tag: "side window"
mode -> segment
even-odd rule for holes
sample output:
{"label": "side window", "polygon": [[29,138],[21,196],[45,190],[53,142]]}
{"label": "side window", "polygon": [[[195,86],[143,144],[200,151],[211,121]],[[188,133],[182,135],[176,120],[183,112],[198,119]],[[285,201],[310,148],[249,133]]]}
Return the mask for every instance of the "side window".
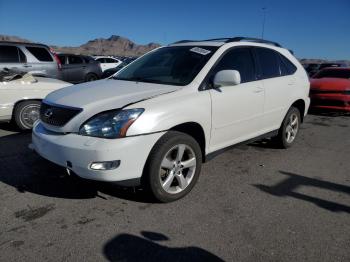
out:
{"label": "side window", "polygon": [[106,58],[106,62],[109,63],[117,63],[117,61],[113,59],[109,58]]}
{"label": "side window", "polygon": [[26,57],[24,53],[23,53],[21,49],[18,48],[19,55],[19,59],[21,63],[25,63],[26,61]]}
{"label": "side window", "polygon": [[260,66],[261,71],[261,75],[260,77],[264,79],[269,78],[277,77],[281,76],[280,65],[280,59],[278,53],[270,49],[266,48],[255,48],[256,52]]}
{"label": "side window", "polygon": [[20,50],[15,46],[12,46],[0,45],[0,63],[19,63],[21,60],[20,54]]}
{"label": "side window", "polygon": [[52,62],[53,60],[53,59],[49,52],[46,48],[40,47],[36,47],[26,46],[26,48],[34,57],[40,61],[45,62]]}
{"label": "side window", "polygon": [[236,70],[240,73],[241,77],[241,83],[249,82],[256,80],[255,71],[255,67],[253,58],[251,53],[250,48],[234,48],[226,53],[219,62],[215,68],[214,74],[222,70]]}
{"label": "side window", "polygon": [[69,64],[81,64],[83,63],[83,59],[81,57],[75,56],[68,56],[68,60]]}
{"label": "side window", "polygon": [[297,67],[288,59],[282,55],[280,53],[280,58],[282,63],[285,67],[287,71],[287,74],[290,75],[295,73],[297,69]]}
{"label": "side window", "polygon": [[104,58],[100,58],[96,60],[101,63],[105,63],[105,59]]}

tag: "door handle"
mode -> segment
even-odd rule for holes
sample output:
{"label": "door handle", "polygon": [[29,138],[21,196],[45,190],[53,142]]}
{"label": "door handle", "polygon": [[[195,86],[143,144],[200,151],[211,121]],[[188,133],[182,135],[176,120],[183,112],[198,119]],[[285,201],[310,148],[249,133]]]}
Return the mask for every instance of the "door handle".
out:
{"label": "door handle", "polygon": [[24,65],[23,66],[23,67],[28,68],[33,66],[31,65],[26,64]]}
{"label": "door handle", "polygon": [[258,87],[252,92],[256,93],[260,93],[264,91],[264,89],[260,87]]}

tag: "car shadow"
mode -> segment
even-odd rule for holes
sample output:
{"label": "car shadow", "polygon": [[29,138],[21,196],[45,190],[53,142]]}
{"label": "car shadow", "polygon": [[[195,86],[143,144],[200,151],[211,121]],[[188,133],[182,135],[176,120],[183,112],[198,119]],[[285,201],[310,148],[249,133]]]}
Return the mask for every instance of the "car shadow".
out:
{"label": "car shadow", "polygon": [[[0,124],[0,130],[2,130],[12,132],[18,132],[20,131],[18,127],[12,122],[3,122],[1,123]],[[25,132],[21,131],[24,133],[31,133],[28,131],[23,131]]]}
{"label": "car shadow", "polygon": [[174,261],[180,262],[181,261],[189,261],[193,262],[200,261],[225,261],[217,256],[201,248],[195,247],[172,248],[156,243],[156,242],[169,240],[169,238],[162,234],[151,232],[141,231],[142,237],[129,234],[120,234],[106,243],[103,249],[104,255],[108,261],[124,261],[128,262],[143,261],[165,261],[169,262]]}
{"label": "car shadow", "polygon": [[50,162],[44,159],[28,148],[28,146],[31,142],[31,133],[17,133],[0,137],[0,181],[17,189],[18,192],[23,193],[29,192],[40,195],[51,197],[71,199],[83,199],[99,197],[106,199],[105,194],[112,197],[144,203],[154,203],[155,201],[152,197],[143,190],[136,188],[124,188],[111,183],[106,183],[88,180],[80,178],[74,175],[68,176],[65,169]]}
{"label": "car shadow", "polygon": [[350,117],[350,112],[342,111],[337,111],[322,109],[315,109],[311,108],[310,110],[309,108],[308,114],[317,116],[334,117]]}
{"label": "car shadow", "polygon": [[350,187],[334,183],[307,177],[292,173],[288,172],[280,171],[278,172],[289,177],[287,178],[277,184],[273,186],[268,186],[260,184],[255,184],[254,186],[264,192],[275,196],[282,197],[290,197],[309,202],[314,204],[320,207],[333,212],[343,212],[350,213],[350,206],[345,205],[319,198],[296,192],[295,189],[302,186],[316,187],[319,188],[329,190],[336,192],[343,193],[350,195]]}

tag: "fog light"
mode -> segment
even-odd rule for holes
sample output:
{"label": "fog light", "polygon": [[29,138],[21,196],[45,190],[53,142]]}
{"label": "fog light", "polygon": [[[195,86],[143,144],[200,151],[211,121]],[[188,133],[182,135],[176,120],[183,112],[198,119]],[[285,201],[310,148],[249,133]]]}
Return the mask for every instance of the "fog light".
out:
{"label": "fog light", "polygon": [[116,160],[114,161],[110,161],[98,162],[94,162],[90,164],[90,169],[97,170],[110,170],[118,168],[120,164],[120,160]]}

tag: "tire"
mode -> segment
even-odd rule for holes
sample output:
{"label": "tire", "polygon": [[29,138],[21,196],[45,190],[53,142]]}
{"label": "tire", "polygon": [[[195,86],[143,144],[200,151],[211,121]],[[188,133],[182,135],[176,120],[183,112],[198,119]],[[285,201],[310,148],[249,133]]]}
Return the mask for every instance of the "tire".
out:
{"label": "tire", "polygon": [[[144,185],[157,200],[165,203],[177,200],[185,196],[192,190],[198,179],[201,170],[202,158],[201,148],[195,139],[187,134],[175,131],[169,131],[159,139],[151,151],[144,170],[143,179]],[[178,157],[178,153],[184,151],[181,158]],[[176,161],[180,159],[182,161]]]}
{"label": "tire", "polygon": [[24,131],[32,129],[34,122],[39,119],[40,113],[40,108],[41,102],[39,101],[33,100],[29,100],[27,101],[23,101],[16,105],[14,112],[14,121],[18,128]]}
{"label": "tire", "polygon": [[301,118],[299,109],[295,107],[291,107],[287,113],[278,132],[278,135],[273,139],[276,144],[281,148],[285,149],[291,147],[294,143],[300,128]]}
{"label": "tire", "polygon": [[85,77],[85,82],[95,81],[98,80],[98,76],[96,74],[92,73],[88,73]]}

